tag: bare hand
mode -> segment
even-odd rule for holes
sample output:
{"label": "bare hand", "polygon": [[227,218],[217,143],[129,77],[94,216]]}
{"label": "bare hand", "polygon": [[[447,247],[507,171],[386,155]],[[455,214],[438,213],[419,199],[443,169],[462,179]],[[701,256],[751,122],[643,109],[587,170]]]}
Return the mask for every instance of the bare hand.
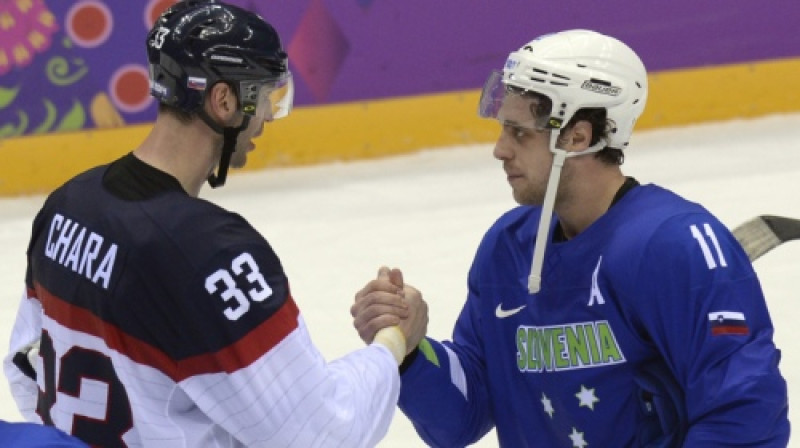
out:
{"label": "bare hand", "polygon": [[367,283],[355,296],[355,302],[351,307],[351,314],[354,318],[354,325],[363,341],[368,344],[372,342],[376,332],[383,328],[399,324],[401,319],[408,317],[407,307],[403,300],[403,288],[392,282],[391,269],[381,266],[377,278]]}
{"label": "bare hand", "polygon": [[398,325],[406,338],[407,353],[412,351],[426,334],[428,319],[428,312],[427,305],[422,299],[420,292],[414,287],[404,284],[402,272],[398,269],[390,269],[386,267],[381,267],[377,278],[371,281],[355,295],[355,302],[351,308],[351,314],[354,318],[354,326],[357,330],[361,339],[370,344],[380,329],[394,325]]}
{"label": "bare hand", "polygon": [[399,326],[406,337],[407,350],[407,354],[411,353],[418,345],[425,336],[427,331],[427,325],[429,320],[427,303],[422,298],[421,292],[415,288],[403,282],[402,273],[398,270],[392,270],[397,272],[396,277],[392,278],[399,278],[399,285],[403,285],[404,301],[408,308],[408,317],[401,320]]}

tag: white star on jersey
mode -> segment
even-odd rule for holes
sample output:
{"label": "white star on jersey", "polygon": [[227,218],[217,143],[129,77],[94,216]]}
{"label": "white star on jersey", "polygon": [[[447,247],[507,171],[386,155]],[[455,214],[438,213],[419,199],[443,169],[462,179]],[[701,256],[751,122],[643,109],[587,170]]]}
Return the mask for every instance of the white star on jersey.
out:
{"label": "white star on jersey", "polygon": [[546,413],[552,418],[554,411],[554,409],[550,400],[543,392],[541,402],[542,403],[544,408],[544,412]]}
{"label": "white star on jersey", "polygon": [[579,431],[573,426],[572,433],[568,436],[572,441],[574,448],[582,448],[587,446],[588,444],[583,438],[584,433]]}
{"label": "white star on jersey", "polygon": [[600,400],[595,396],[594,388],[589,389],[582,385],[580,392],[574,395],[579,399],[579,407],[585,406],[593,410],[594,404]]}

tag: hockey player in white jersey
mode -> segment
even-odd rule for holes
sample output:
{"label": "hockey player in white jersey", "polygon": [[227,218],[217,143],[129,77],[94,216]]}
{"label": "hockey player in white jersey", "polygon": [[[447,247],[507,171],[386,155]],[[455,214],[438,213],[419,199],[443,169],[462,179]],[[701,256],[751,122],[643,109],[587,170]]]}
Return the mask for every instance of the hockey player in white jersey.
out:
{"label": "hockey player in white jersey", "polygon": [[237,7],[215,2],[183,1],[161,15],[146,39],[152,94],[161,102],[156,122],[146,139],[126,156],[78,175],[51,194],[35,218],[29,245],[25,287],[4,368],[21,413],[29,420],[55,426],[92,446],[203,447],[344,447],[373,446],[385,435],[395,410],[400,386],[398,362],[417,344],[425,331],[424,325],[408,326],[415,321],[386,320],[401,327],[374,343],[328,363],[313,345],[279,259],[267,241],[242,217],[197,197],[205,181],[217,188],[225,183],[228,167],[242,167],[265,123],[286,116],[292,107],[293,86],[286,55],[275,29],[256,14]]}

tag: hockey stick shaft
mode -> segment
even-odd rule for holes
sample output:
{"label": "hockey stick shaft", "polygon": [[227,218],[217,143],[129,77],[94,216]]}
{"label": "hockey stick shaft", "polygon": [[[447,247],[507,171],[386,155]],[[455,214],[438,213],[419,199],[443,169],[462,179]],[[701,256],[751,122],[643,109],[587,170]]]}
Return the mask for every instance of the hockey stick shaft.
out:
{"label": "hockey stick shaft", "polygon": [[736,238],[744,249],[751,261],[754,261],[771,250],[788,241],[800,239],[800,219],[770,215],[760,215],[744,223],[733,229],[733,233]]}

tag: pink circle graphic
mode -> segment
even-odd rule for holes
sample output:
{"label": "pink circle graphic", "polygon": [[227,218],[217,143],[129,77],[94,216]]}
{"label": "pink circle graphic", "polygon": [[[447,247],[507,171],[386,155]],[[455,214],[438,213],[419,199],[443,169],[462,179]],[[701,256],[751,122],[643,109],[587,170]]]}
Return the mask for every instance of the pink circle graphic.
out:
{"label": "pink circle graphic", "polygon": [[144,9],[144,23],[147,30],[151,29],[157,19],[164,11],[177,2],[177,0],[150,0]]}
{"label": "pink circle graphic", "polygon": [[108,89],[111,99],[115,106],[120,110],[127,113],[135,113],[143,111],[152,103],[153,99],[149,92],[149,77],[148,70],[143,66],[136,64],[128,64],[120,67],[113,73],[110,79]]}
{"label": "pink circle graphic", "polygon": [[84,0],[78,2],[71,7],[67,13],[65,20],[65,28],[67,33],[70,38],[76,45],[87,48],[94,48],[104,43],[108,38],[113,27],[113,17],[111,12],[107,6],[103,3],[95,0]]}

